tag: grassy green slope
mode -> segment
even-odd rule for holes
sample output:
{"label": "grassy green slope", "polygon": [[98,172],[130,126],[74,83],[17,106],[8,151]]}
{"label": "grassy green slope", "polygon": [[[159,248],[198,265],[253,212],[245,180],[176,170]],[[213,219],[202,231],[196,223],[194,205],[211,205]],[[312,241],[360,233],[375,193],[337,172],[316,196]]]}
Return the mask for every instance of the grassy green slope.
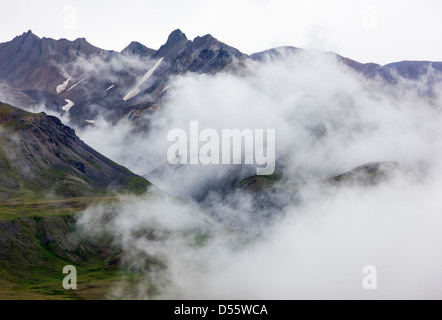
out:
{"label": "grassy green slope", "polygon": [[[104,240],[99,243],[85,239],[80,239],[74,232],[75,220],[72,215],[76,210],[65,204],[58,204],[56,209],[48,208],[33,212],[29,210],[22,218],[11,217],[11,212],[0,212],[0,299],[105,299],[109,289],[120,276],[118,268],[109,263],[114,253],[110,251],[111,245]],[[79,280],[79,291],[65,291],[62,286],[63,275],[62,271],[65,265],[73,265],[77,267]],[[58,211],[63,209],[72,213],[62,215]],[[28,210],[24,208],[23,213]]]}
{"label": "grassy green slope", "polygon": [[[75,216],[91,205],[97,203],[106,203],[112,205],[118,201],[117,194],[137,194],[145,192],[151,185],[148,181],[113,162],[89,147],[76,136],[73,130],[65,126],[56,118],[42,114],[34,114],[0,103],[0,299],[98,299],[113,298],[111,289],[122,281],[136,281],[136,275],[120,272],[118,256],[120,250],[114,247],[110,239],[82,239],[75,231]],[[67,291],[62,288],[63,268],[67,265],[77,266],[79,283],[77,291]]]}

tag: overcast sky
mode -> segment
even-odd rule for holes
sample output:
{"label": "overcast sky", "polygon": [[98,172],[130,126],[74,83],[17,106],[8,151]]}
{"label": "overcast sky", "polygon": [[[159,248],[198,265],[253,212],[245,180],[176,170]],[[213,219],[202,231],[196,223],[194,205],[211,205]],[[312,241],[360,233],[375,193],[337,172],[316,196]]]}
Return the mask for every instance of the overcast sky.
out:
{"label": "overcast sky", "polygon": [[0,42],[5,42],[30,29],[40,37],[65,38],[72,40],[79,37],[85,37],[93,44],[102,48],[120,51],[134,39],[150,47],[156,49],[165,42],[169,33],[179,27],[190,39],[209,33],[224,42],[246,53],[251,53],[279,46],[287,45],[335,52],[359,61],[385,63],[402,60],[425,60],[442,61],[442,44],[440,37],[442,30],[442,0],[375,0],[365,1],[343,0],[188,0],[76,0],[45,0],[41,1],[15,0],[2,3],[2,27],[0,31]]}

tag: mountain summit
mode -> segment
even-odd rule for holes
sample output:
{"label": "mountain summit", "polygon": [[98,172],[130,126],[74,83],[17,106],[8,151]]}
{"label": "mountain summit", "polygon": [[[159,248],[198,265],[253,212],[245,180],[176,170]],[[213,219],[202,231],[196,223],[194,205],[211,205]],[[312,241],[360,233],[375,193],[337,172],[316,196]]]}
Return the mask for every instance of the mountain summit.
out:
{"label": "mountain summit", "polygon": [[132,41],[126,48],[121,51],[122,54],[137,55],[143,57],[149,57],[153,55],[156,51],[156,50],[151,49],[140,43],[136,41]]}
{"label": "mountain summit", "polygon": [[166,43],[166,45],[174,45],[180,42],[186,41],[188,40],[186,36],[180,29],[176,29],[170,34]]}

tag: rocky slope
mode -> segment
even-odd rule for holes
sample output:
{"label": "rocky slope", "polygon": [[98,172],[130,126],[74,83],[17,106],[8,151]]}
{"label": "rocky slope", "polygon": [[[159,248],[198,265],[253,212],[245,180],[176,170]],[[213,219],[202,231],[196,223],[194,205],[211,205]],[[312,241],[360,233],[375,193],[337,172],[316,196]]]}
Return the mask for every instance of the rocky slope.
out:
{"label": "rocky slope", "polygon": [[0,104],[0,198],[10,198],[32,193],[36,195],[43,194],[52,194],[58,197],[69,197],[102,195],[112,191],[145,191],[150,184],[144,179],[134,174],[103,156],[88,146],[77,137],[74,130],[62,124],[59,119],[42,113],[38,114],[33,114],[5,104]]}
{"label": "rocky slope", "polygon": [[92,56],[99,56],[107,59],[111,53],[93,46],[87,42],[84,38],[71,41],[64,39],[56,40],[48,38],[40,38],[30,30],[15,38],[9,42],[0,44],[0,79],[7,83],[13,87],[28,90],[41,90],[55,93],[57,86],[65,81],[64,77],[61,73],[60,67],[74,61],[80,56],[88,58]]}
{"label": "rocky slope", "polygon": [[[75,230],[75,217],[61,217],[53,216],[44,218],[21,218],[11,221],[0,221],[0,299],[103,299],[107,297],[111,285],[115,282],[116,274],[116,265],[118,257],[118,249],[113,247],[110,241],[103,239],[92,239],[82,238]],[[76,292],[62,290],[61,282],[63,278],[62,269],[67,265],[75,265],[80,273],[80,290]]]}

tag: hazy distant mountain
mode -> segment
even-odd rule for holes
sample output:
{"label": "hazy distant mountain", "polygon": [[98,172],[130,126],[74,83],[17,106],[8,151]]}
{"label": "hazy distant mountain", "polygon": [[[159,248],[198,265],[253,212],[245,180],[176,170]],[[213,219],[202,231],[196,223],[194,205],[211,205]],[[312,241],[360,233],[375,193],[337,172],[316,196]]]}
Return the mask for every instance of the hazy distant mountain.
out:
{"label": "hazy distant mountain", "polygon": [[382,79],[388,84],[394,86],[400,85],[405,88],[411,87],[415,87],[419,90],[420,94],[430,97],[435,95],[442,82],[442,62],[418,61],[404,61],[402,62],[392,63],[379,68],[370,74],[369,77],[375,79]]}
{"label": "hazy distant mountain", "polygon": [[[282,60],[289,55],[295,55],[306,50],[289,46],[275,48],[268,50],[252,54],[250,57],[255,60],[261,62]],[[363,74],[364,75],[368,75],[374,72],[382,66],[374,63],[368,63],[364,64],[341,56],[334,53],[329,53],[336,57],[340,61],[344,64],[353,69]]]}
{"label": "hazy distant mountain", "polygon": [[442,62],[418,61],[405,61],[393,63],[380,67],[376,70],[375,74],[380,76],[385,79],[393,83],[396,83],[399,77],[410,80],[416,80],[432,71],[438,72],[442,72]]}
{"label": "hazy distant mountain", "polygon": [[[23,107],[31,104],[44,104],[47,108],[61,112],[69,112],[72,118],[82,124],[86,124],[85,120],[93,120],[100,115],[114,122],[126,118],[136,121],[158,109],[172,81],[184,73],[213,74],[224,71],[232,71],[242,68],[247,60],[272,62],[305,50],[293,47],[282,47],[248,55],[208,35],[190,40],[179,30],[175,30],[169,36],[165,44],[156,50],[134,41],[119,53],[98,48],[90,44],[84,38],[71,41],[65,39],[57,40],[39,37],[29,31],[8,42],[0,44],[0,79],[3,83],[0,98],[4,101]],[[360,63],[333,53],[327,53],[335,56],[339,61],[367,77],[383,79],[387,84],[395,85],[401,77],[414,82],[433,71],[426,81],[430,87],[442,79],[442,62],[414,62],[406,61],[382,66],[375,63]]]}

